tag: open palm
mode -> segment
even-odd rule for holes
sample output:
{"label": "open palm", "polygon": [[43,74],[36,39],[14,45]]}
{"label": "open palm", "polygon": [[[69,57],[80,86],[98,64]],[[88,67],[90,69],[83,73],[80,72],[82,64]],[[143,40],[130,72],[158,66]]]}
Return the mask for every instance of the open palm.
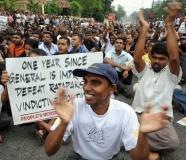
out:
{"label": "open palm", "polygon": [[166,112],[164,111],[157,113],[151,113],[148,111],[150,110],[146,111],[141,115],[140,124],[140,131],[144,133],[148,133],[153,132],[159,130],[163,128],[167,125],[168,121],[167,119]]}
{"label": "open palm", "polygon": [[57,113],[63,121],[68,123],[71,119],[73,115],[74,111],[74,107],[72,98],[71,97],[69,101],[65,95],[65,89],[61,88],[58,92],[59,92],[58,97],[57,99],[56,97],[56,99],[52,101],[52,104],[55,109]]}
{"label": "open palm", "polygon": [[148,30],[150,26],[149,24],[145,19],[144,14],[144,10],[143,12],[142,8],[138,14],[139,19],[142,26],[146,27]]}
{"label": "open palm", "polygon": [[182,4],[179,2],[169,2],[167,6],[167,7],[164,8],[164,9],[167,14],[167,16],[166,21],[170,21],[174,20],[178,13],[181,9],[182,8]]}

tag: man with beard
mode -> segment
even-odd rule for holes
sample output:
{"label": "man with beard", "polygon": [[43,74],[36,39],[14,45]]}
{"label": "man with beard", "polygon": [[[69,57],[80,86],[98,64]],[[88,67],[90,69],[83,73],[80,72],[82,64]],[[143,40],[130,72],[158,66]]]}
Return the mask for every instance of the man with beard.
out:
{"label": "man with beard", "polygon": [[[144,16],[142,10],[139,15],[141,25],[141,29],[138,41],[135,48],[134,55],[134,60],[136,72],[135,73],[139,79],[139,84],[136,91],[132,106],[139,115],[144,112],[145,103],[149,103],[152,105],[151,112],[154,113],[160,112],[162,108],[160,107],[165,104],[169,109],[167,115],[169,122],[166,127],[159,131],[148,134],[148,138],[150,146],[151,151],[161,153],[165,155],[164,153],[172,153],[168,151],[174,151],[178,147],[179,143],[178,137],[176,132],[172,124],[173,117],[172,98],[174,89],[180,80],[182,72],[180,68],[179,53],[178,45],[173,24],[176,16],[178,12],[181,8],[181,4],[176,2],[168,3],[168,5],[166,8],[167,15],[165,23],[166,28],[167,32],[167,44],[161,43],[155,43],[151,51],[150,57],[151,61],[151,65],[146,65],[142,58],[144,51],[145,43],[147,35],[149,28],[149,24],[145,21]],[[173,158],[172,154],[166,154],[166,156],[172,156],[167,159],[171,160]],[[158,156],[158,153],[153,155]]]}
{"label": "man with beard", "polygon": [[165,126],[168,122],[166,119],[166,114],[165,110],[160,113],[148,114],[148,108],[144,114],[143,114],[139,125],[137,117],[133,109],[125,103],[111,98],[111,94],[113,94],[116,89],[116,85],[118,81],[117,71],[109,64],[97,63],[92,65],[85,69],[75,69],[73,72],[74,76],[83,77],[84,82],[83,84],[84,98],[76,98],[74,101],[68,98],[64,89],[60,89],[58,96],[52,103],[61,120],[61,121],[57,128],[48,135],[44,145],[45,151],[49,157],[57,152],[61,145],[62,140],[65,141],[71,136],[72,138],[74,151],[69,155],[68,160],[81,160],[85,159],[90,160],[115,160],[120,159],[118,155],[121,145],[125,146],[126,151],[128,151],[132,159],[133,160],[146,160],[149,153],[149,146],[146,138],[146,134],[160,129]]}
{"label": "man with beard", "polygon": [[99,49],[97,42],[97,41],[94,36],[93,37],[92,31],[87,31],[85,37],[84,44],[86,48],[90,51],[95,52],[93,51],[98,51]]}
{"label": "man with beard", "polygon": [[53,42],[52,44],[52,33],[48,31],[45,31],[43,34],[43,42],[40,44],[38,48],[44,50],[47,54],[48,55],[52,55],[56,53],[57,51],[58,53],[58,49],[57,44],[56,46]]}
{"label": "man with beard", "polygon": [[26,56],[25,52],[24,43],[24,36],[19,32],[15,32],[14,34],[13,32],[12,39],[11,38],[12,42],[8,47],[8,52],[10,57],[24,57]]}

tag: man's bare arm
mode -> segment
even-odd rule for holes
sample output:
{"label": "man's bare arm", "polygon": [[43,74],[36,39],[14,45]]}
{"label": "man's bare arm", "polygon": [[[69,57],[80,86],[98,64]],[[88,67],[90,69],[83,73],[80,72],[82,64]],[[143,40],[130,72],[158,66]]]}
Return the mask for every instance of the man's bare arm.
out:
{"label": "man's bare arm", "polygon": [[179,53],[179,49],[177,40],[176,36],[177,37],[175,33],[176,33],[173,23],[174,23],[175,19],[181,8],[181,3],[176,2],[172,2],[168,4],[168,5],[165,9],[165,10],[167,13],[166,21],[167,39],[167,46],[169,57],[169,66],[171,73],[172,73],[178,76],[179,74],[180,68]]}
{"label": "man's bare arm", "polygon": [[65,90],[63,89],[59,89],[59,94],[58,98],[53,101],[52,103],[57,113],[60,117],[61,118],[61,122],[60,124],[54,131],[50,132],[46,139],[44,146],[45,151],[48,156],[51,156],[57,152],[61,145],[62,140],[67,127],[73,115],[74,109],[72,98],[71,100],[67,100],[67,99],[65,96]]}
{"label": "man's bare arm", "polygon": [[146,135],[144,133],[140,132],[139,133],[137,147],[134,149],[133,149],[129,152],[132,159],[133,160],[147,160],[148,156],[150,152],[149,146]]}
{"label": "man's bare arm", "polygon": [[135,47],[134,54],[134,61],[135,67],[139,73],[140,72],[143,71],[144,67],[145,67],[145,63],[142,58],[142,57],[144,54],[145,43],[146,41],[147,35],[149,28],[149,24],[145,21],[143,12],[142,9],[139,13],[139,17],[141,24],[141,28],[138,40]]}
{"label": "man's bare arm", "polygon": [[157,131],[165,127],[168,123],[167,117],[166,115],[167,107],[162,107],[163,109],[163,111],[158,113],[150,113],[150,108],[148,105],[145,110],[143,114],[141,115],[140,120],[140,126],[138,140],[136,148],[131,150],[130,153],[130,157],[131,155],[132,160],[146,160],[148,159],[149,151],[150,153],[149,145],[148,143],[146,134],[156,131]]}
{"label": "man's bare arm", "polygon": [[45,141],[44,146],[45,151],[48,156],[51,156],[55,154],[59,149],[62,143],[62,140],[67,127],[68,123],[66,123],[62,121],[61,121],[60,125],[53,131],[50,132]]}

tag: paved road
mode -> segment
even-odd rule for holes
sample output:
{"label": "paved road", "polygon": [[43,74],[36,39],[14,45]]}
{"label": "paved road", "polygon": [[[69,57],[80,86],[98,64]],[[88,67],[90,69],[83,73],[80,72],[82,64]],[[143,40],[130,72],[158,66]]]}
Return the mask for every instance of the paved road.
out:
{"label": "paved road", "polygon": [[[72,148],[71,144],[66,145],[61,147],[57,154],[50,158],[48,158],[45,154],[42,146],[40,146],[35,134],[34,135],[34,130],[35,126],[34,125],[26,126],[13,126],[9,127],[6,131],[0,132],[5,135],[5,142],[2,144],[0,144],[0,160],[65,160]],[[180,125],[175,123],[178,120],[185,116],[184,115],[175,109],[175,119],[174,124],[178,133],[180,140],[180,145],[179,149],[175,152],[175,160],[186,160],[186,127],[184,127]],[[132,100],[124,98],[124,97],[120,95],[116,98],[123,101],[124,101],[130,104]],[[129,160],[129,158],[124,159]]]}

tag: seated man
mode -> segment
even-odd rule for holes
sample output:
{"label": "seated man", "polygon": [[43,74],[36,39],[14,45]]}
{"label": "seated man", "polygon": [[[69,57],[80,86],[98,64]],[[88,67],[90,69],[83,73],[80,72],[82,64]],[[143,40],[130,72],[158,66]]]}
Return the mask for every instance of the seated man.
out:
{"label": "seated man", "polygon": [[48,31],[44,31],[46,32],[43,32],[43,42],[41,43],[40,44],[38,48],[41,49],[47,53],[47,55],[51,56],[52,55],[56,53],[57,51],[58,53],[58,49],[57,45],[52,42],[52,33]]}
{"label": "seated man", "polygon": [[104,61],[104,62],[109,64],[113,66],[116,70],[118,74],[119,79],[118,86],[118,91],[122,94],[127,97],[131,97],[129,96],[131,95],[129,91],[126,87],[125,85],[131,85],[132,81],[132,72],[131,70],[133,62],[133,57],[128,53],[123,50],[124,46],[124,42],[123,38],[119,37],[118,36],[115,40],[114,49],[107,53],[106,54]]}
{"label": "seated man", "polygon": [[85,47],[83,40],[83,36],[81,34],[75,33],[72,35],[71,43],[72,47],[70,51],[70,53],[86,53],[90,51]]}
{"label": "seated man", "polygon": [[51,156],[57,152],[61,145],[62,140],[65,141],[70,135],[72,138],[74,152],[69,157],[69,159],[83,159],[106,160],[116,158],[122,144],[130,154],[133,160],[146,160],[149,153],[149,149],[146,134],[153,131],[159,130],[167,124],[167,120],[165,118],[165,112],[150,114],[148,112],[144,113],[139,126],[137,117],[133,109],[129,105],[114,99],[110,98],[111,94],[116,90],[116,86],[118,79],[117,72],[110,64],[95,63],[86,69],[75,69],[73,72],[74,76],[83,77],[84,81],[83,88],[85,97],[73,100],[67,100],[65,89],[60,89],[58,97],[52,103],[61,120],[60,124],[55,130],[50,132],[44,144],[44,148],[47,155]]}
{"label": "seated man", "polygon": [[[180,67],[178,46],[173,25],[176,16],[178,12],[181,9],[180,4],[181,3],[173,2],[168,4],[167,11],[166,25],[167,35],[167,44],[162,43],[164,42],[155,43],[151,51],[150,55],[151,65],[146,65],[142,58],[144,51],[145,43],[147,35],[149,28],[149,24],[145,21],[144,16],[142,12],[140,12],[139,16],[141,24],[141,29],[137,44],[136,45],[134,53],[134,62],[136,71],[135,73],[139,79],[139,83],[137,88],[135,94],[132,106],[139,115],[140,116],[144,111],[144,105],[148,102],[152,104],[151,112],[154,113],[160,112],[162,108],[160,107],[165,104],[169,109],[167,115],[169,122],[167,126],[159,131],[148,134],[148,139],[150,146],[151,151],[156,152],[162,153],[166,153],[174,150],[178,147],[179,143],[178,137],[175,129],[172,124],[173,115],[172,100],[173,92],[176,86],[180,80],[182,72]],[[167,159],[174,159],[173,155],[172,158]]]}

